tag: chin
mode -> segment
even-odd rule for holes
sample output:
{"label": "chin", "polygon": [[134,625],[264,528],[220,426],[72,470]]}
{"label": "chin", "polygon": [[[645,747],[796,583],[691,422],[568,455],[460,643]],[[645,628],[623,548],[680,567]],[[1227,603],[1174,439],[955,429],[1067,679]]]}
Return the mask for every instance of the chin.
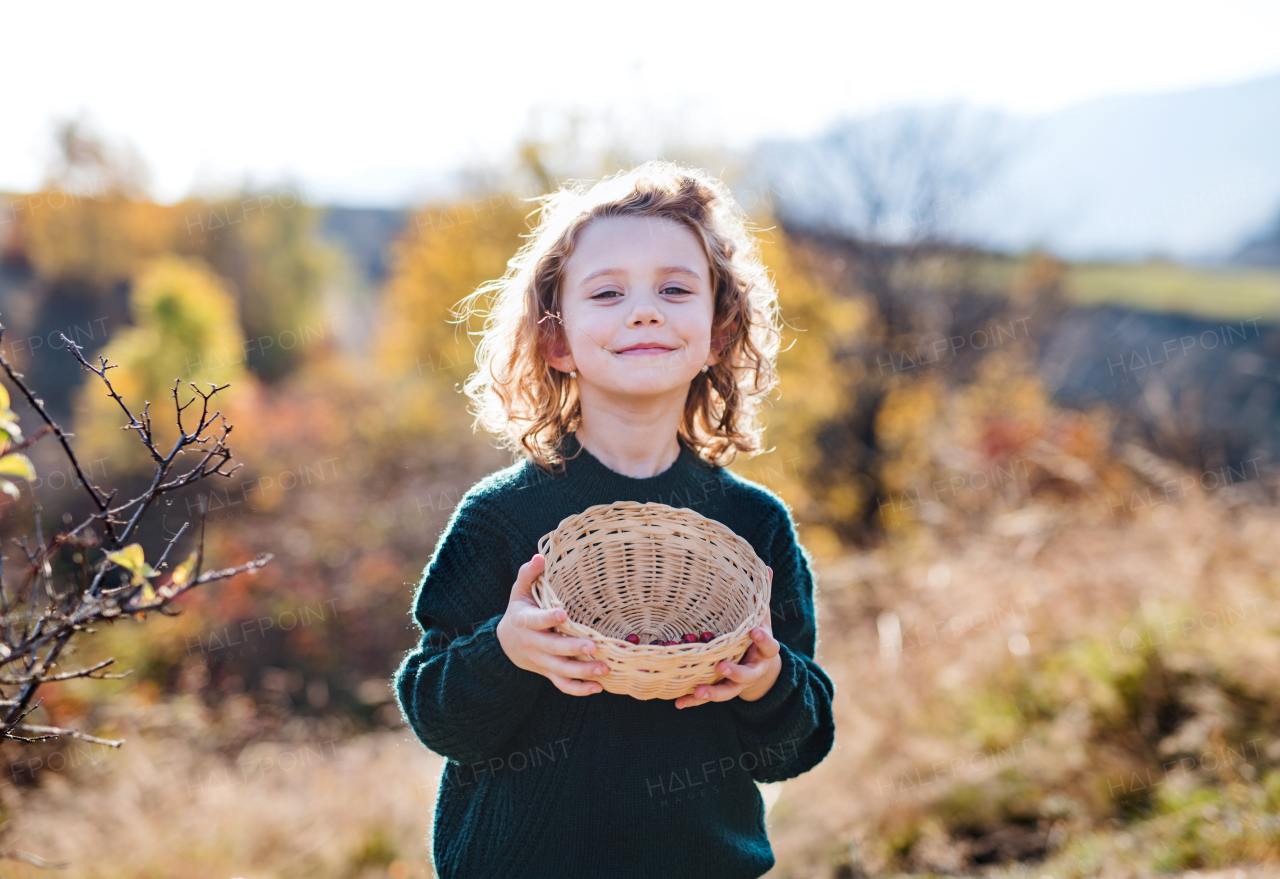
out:
{"label": "chin", "polygon": [[621,377],[611,384],[610,390],[616,393],[639,396],[655,396],[673,393],[688,387],[689,381],[674,380],[668,376],[655,375],[649,381],[642,376]]}

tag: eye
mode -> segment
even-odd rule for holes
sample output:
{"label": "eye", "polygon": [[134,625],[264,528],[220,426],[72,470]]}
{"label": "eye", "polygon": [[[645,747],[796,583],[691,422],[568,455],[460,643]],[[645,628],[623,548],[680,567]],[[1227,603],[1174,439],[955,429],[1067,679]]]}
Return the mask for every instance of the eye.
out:
{"label": "eye", "polygon": [[[603,299],[607,300],[623,295],[618,291],[609,289],[602,291],[589,298],[594,300]],[[691,295],[692,291],[675,286],[669,286],[662,289],[661,292],[679,295]]]}

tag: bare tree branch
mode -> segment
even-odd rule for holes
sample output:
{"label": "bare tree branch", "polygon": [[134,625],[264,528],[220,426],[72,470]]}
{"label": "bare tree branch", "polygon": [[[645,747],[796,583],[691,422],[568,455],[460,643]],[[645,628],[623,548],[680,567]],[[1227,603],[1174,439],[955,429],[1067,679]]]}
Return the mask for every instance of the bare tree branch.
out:
{"label": "bare tree branch", "polygon": [[[84,357],[79,345],[62,335],[67,348],[84,368],[97,375],[128,420],[123,428],[134,431],[154,462],[154,471],[145,490],[131,500],[112,506],[119,489],[104,491],[89,481],[66,432],[51,418],[42,401],[1,355],[0,367],[44,422],[44,428],[17,447],[0,441],[0,455],[28,447],[45,434],[54,434],[97,510],[73,528],[59,532],[46,542],[42,529],[40,503],[35,503],[35,537],[18,539],[26,566],[15,594],[5,588],[0,566],[0,667],[11,671],[0,675],[0,687],[19,687],[15,695],[0,691],[0,737],[29,742],[65,736],[116,746],[121,745],[74,730],[25,722],[43,700],[32,701],[40,686],[78,678],[119,679],[129,675],[98,673],[115,660],[108,659],[86,668],[59,673],[59,657],[75,635],[93,633],[92,624],[132,613],[144,617],[147,611],[166,612],[177,598],[196,587],[259,570],[274,557],[269,553],[240,564],[203,572],[206,507],[201,497],[198,537],[193,559],[161,578],[171,552],[189,528],[186,522],[168,539],[154,565],[147,565],[136,547],[127,545],[159,497],[215,476],[229,477],[240,465],[225,469],[233,455],[226,441],[233,427],[211,402],[230,385],[210,384],[207,392],[188,382],[195,394],[184,402],[179,398],[180,381],[175,380],[171,394],[178,437],[166,452],[157,448],[149,401],[136,416],[109,381],[108,370],[115,367],[102,357],[96,367]],[[52,564],[57,554],[72,551],[80,567]],[[179,458],[194,452],[198,457],[190,467],[177,468]],[[111,585],[123,574],[122,585]]]}
{"label": "bare tree branch", "polygon": [[[85,486],[93,501],[100,511],[106,509],[106,500],[87,478],[73,449],[70,444],[67,436],[51,417],[45,409],[42,402],[22,380],[21,375],[14,370],[4,357],[0,354],[0,366],[9,378],[22,392],[32,407],[56,436],[81,481]],[[109,533],[114,534],[109,521],[104,523]],[[0,338],[3,338],[3,327],[0,325]]]}
{"label": "bare tree branch", "polygon": [[62,736],[67,736],[78,739],[115,748],[119,748],[124,744],[124,740],[109,740],[94,736],[74,730],[50,726],[19,724],[13,728],[26,732],[39,734],[44,738],[56,738]]}

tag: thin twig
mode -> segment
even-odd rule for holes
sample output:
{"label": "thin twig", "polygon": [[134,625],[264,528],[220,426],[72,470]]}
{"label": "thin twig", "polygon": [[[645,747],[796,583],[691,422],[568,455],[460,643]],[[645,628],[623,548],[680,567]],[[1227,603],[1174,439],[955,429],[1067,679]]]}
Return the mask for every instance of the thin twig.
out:
{"label": "thin twig", "polygon": [[[83,677],[92,677],[96,679],[115,679],[127,677],[133,670],[117,675],[95,675],[91,673],[115,662],[114,658],[108,658],[88,668],[41,679],[45,683]],[[0,675],[0,684],[15,685],[28,683],[28,680]]]}
{"label": "thin twig", "polygon": [[82,740],[117,748],[124,744],[124,740],[108,740],[72,729],[66,729],[59,727],[40,725],[19,724],[13,727],[22,731],[37,734],[58,736],[63,735]]}
{"label": "thin twig", "polygon": [[116,391],[105,373],[116,365],[109,365],[105,357],[99,357],[100,366],[96,369],[83,356],[81,346],[67,338],[64,334],[60,334],[66,345],[83,367],[99,376],[106,386],[109,394],[117,403],[129,419],[129,423],[123,428],[136,430],[150,454],[158,460],[160,456],[153,443],[150,421],[147,411],[150,403],[144,403],[143,419],[140,423]]}
{"label": "thin twig", "polygon": [[[101,510],[106,508],[105,500],[85,474],[64,432],[48,413],[40,399],[29,388],[4,357],[0,354],[0,366],[9,378],[20,390],[36,412],[57,437],[66,454],[70,460],[79,478],[83,482],[95,505]],[[113,538],[114,532],[109,522],[103,523]],[[0,324],[0,340],[3,336],[3,326]]]}
{"label": "thin twig", "polygon": [[39,429],[36,433],[19,443],[10,446],[5,450],[4,454],[9,454],[22,451],[28,448],[40,439],[52,432],[52,428],[46,424]]}

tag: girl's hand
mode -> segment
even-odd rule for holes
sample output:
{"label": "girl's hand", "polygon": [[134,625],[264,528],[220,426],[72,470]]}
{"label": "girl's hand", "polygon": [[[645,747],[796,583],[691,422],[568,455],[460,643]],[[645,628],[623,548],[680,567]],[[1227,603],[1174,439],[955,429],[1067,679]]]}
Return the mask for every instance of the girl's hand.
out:
{"label": "girl's hand", "polygon": [[[767,609],[764,623],[751,631],[753,642],[743,659],[742,663],[721,662],[717,668],[729,680],[713,685],[699,685],[692,694],[679,697],[674,704],[681,709],[712,701],[721,702],[737,697],[747,701],[755,701],[761,698],[772,688],[781,670],[780,643],[773,638],[771,628],[771,614]],[[772,569],[767,567],[771,583],[772,579]]]}
{"label": "girl's hand", "polygon": [[517,667],[540,674],[550,679],[558,689],[570,695],[585,696],[600,692],[603,688],[597,680],[609,671],[606,664],[595,661],[584,661],[568,658],[581,654],[592,654],[597,646],[592,641],[568,637],[549,629],[567,619],[564,609],[540,609],[532,597],[532,584],[545,568],[545,558],[539,553],[519,569],[517,580],[513,586],[509,606],[495,631],[505,653]]}

